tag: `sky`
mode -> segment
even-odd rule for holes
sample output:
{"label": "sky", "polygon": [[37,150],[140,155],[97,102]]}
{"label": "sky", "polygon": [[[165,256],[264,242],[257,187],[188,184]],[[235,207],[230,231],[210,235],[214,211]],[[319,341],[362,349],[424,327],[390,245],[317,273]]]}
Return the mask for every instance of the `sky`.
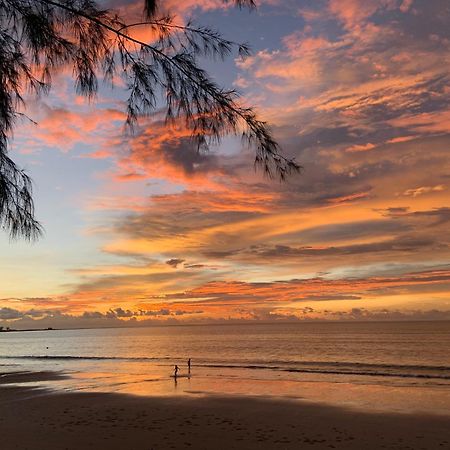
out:
{"label": "sky", "polygon": [[[0,325],[15,327],[77,327],[251,321],[354,320],[417,320],[450,319],[450,193],[450,5],[442,0],[260,0],[257,11],[238,10],[217,0],[164,1],[181,24],[188,20],[220,30],[225,37],[251,44],[252,56],[203,64],[218,83],[241,91],[244,104],[256,106],[259,116],[269,123],[286,156],[295,157],[304,169],[284,182],[268,179],[253,166],[254,152],[232,137],[200,154],[189,140],[189,129],[165,125],[163,111],[141,121],[133,135],[124,131],[126,91],[120,82],[112,89],[102,86],[94,103],[75,95],[69,69],[56,76],[50,96],[28,100],[27,112],[38,124],[22,121],[16,129],[10,154],[34,179],[36,214],[46,230],[39,242],[10,241],[5,231],[0,234]],[[142,6],[138,0],[113,0],[109,5],[133,14]]]}

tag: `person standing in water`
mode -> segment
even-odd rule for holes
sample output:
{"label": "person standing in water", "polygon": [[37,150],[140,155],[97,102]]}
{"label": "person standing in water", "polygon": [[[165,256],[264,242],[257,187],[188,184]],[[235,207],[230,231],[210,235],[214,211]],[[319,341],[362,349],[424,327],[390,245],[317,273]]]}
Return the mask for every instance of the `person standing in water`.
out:
{"label": "person standing in water", "polygon": [[188,361],[187,366],[188,364],[188,373],[192,372],[191,371],[191,358],[189,358]]}
{"label": "person standing in water", "polygon": [[174,378],[177,378],[177,375],[179,370],[178,365],[175,365],[174,368]]}

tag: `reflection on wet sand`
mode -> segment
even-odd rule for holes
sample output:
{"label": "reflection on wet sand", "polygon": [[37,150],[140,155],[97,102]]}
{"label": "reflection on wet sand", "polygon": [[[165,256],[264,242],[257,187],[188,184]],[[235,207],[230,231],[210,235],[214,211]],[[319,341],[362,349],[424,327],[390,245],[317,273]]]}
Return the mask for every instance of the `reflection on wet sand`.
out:
{"label": "reflection on wet sand", "polygon": [[145,367],[125,366],[114,372],[40,372],[38,376],[22,373],[3,378],[3,382],[15,383],[49,388],[56,391],[75,392],[96,392],[121,393],[152,397],[223,395],[257,396],[269,398],[286,398],[331,405],[339,405],[362,411],[414,412],[450,415],[450,391],[447,384],[426,387],[413,385],[406,386],[403,381],[400,385],[374,383],[372,377],[364,380],[357,378],[351,382],[347,379],[340,381],[338,376],[331,380],[330,377],[304,374],[295,378],[285,376],[275,380],[258,378],[251,371],[208,369],[196,368],[195,375],[182,373],[175,377],[171,377],[169,367],[146,367],[148,373],[142,373]]}

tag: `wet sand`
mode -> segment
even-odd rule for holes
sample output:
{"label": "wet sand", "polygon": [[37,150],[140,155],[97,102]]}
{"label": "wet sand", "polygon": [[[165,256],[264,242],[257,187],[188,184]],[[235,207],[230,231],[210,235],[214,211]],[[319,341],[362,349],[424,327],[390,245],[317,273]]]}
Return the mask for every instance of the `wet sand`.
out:
{"label": "wet sand", "polygon": [[8,384],[14,382],[51,380],[58,376],[48,371],[35,374],[23,373],[0,377],[0,433],[2,450],[18,449],[22,450],[107,449],[147,450],[174,449],[311,449],[366,449],[429,450],[450,448],[450,436],[449,417],[407,414],[377,414],[306,403],[300,401],[237,396],[171,397],[141,397],[122,394],[100,393],[63,393]]}

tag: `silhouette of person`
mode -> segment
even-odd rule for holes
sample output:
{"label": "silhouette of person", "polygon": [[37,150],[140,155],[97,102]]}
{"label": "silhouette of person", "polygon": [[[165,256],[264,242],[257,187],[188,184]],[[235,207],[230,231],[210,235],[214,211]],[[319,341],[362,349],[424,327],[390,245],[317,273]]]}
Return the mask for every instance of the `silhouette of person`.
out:
{"label": "silhouette of person", "polygon": [[187,366],[188,364],[188,371],[190,374],[191,370],[191,358],[189,358],[188,361]]}
{"label": "silhouette of person", "polygon": [[178,365],[175,365],[174,368],[174,378],[177,378],[177,375],[179,370]]}

